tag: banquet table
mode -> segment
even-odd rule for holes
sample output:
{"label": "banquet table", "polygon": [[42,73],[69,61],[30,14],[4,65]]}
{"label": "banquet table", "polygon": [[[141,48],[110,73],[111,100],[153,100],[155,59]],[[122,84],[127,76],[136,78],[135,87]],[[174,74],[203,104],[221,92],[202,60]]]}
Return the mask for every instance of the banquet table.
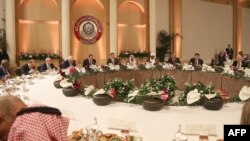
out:
{"label": "banquet table", "polygon": [[[120,133],[120,131],[107,128],[110,126],[109,122],[115,119],[116,120],[130,122],[134,123],[135,127],[129,134],[143,137],[143,141],[172,141],[178,129],[179,125],[181,125],[184,132],[186,125],[215,125],[217,136],[209,136],[209,141],[215,141],[219,138],[223,138],[223,125],[228,124],[239,124],[243,103],[231,103],[225,104],[221,110],[217,111],[209,111],[200,106],[174,106],[164,107],[162,110],[154,112],[144,110],[141,105],[136,105],[118,102],[114,102],[106,106],[98,106],[93,103],[92,99],[80,96],[70,97],[63,96],[62,89],[58,89],[53,86],[53,83],[57,76],[49,75],[45,75],[45,79],[35,79],[31,81],[34,83],[26,84],[26,88],[30,90],[24,94],[29,98],[25,100],[28,104],[34,103],[38,103],[58,108],[63,112],[63,115],[69,117],[70,123],[68,131],[69,135],[72,131],[91,126],[90,125],[94,122],[94,118],[96,118],[98,122],[98,128],[105,133]],[[188,141],[198,141],[198,135],[188,135]],[[94,79],[90,75],[88,79]]]}

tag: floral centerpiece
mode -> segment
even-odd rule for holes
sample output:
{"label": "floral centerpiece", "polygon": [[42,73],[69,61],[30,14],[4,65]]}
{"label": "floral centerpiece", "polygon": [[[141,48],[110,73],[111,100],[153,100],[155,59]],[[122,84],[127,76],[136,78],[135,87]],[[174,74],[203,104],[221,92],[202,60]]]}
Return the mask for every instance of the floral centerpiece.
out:
{"label": "floral centerpiece", "polygon": [[117,79],[113,79],[111,80],[104,85],[104,89],[107,93],[109,95],[113,98],[119,101],[124,101],[124,99],[126,99],[130,91],[132,91],[134,88],[134,84],[133,86],[132,80],[125,80]]}
{"label": "floral centerpiece", "polygon": [[231,102],[243,102],[249,99],[250,97],[250,87],[246,86],[243,86],[240,91],[239,94],[239,95],[232,97],[227,101]]}
{"label": "floral centerpiece", "polygon": [[157,79],[152,79],[150,80],[144,84],[137,90],[128,95],[127,102],[138,104],[143,104],[143,108],[150,111],[155,111],[160,110],[163,106],[163,105],[167,103],[168,100],[169,102],[174,95],[174,91],[176,88],[176,83],[173,78],[168,76],[164,76],[164,77]]}
{"label": "floral centerpiece", "polygon": [[[75,67],[71,67],[67,70],[69,71],[68,74],[65,72],[61,70],[60,69],[60,74],[64,79],[60,82],[61,86],[65,89],[63,89],[63,93],[68,96],[70,96],[72,91],[73,92],[75,96],[76,95],[78,94],[81,88],[81,84],[79,80],[83,74],[80,70],[79,72]],[[65,92],[67,93],[64,93]]]}
{"label": "floral centerpiece", "polygon": [[213,94],[215,93],[215,89],[214,88],[211,84],[207,86],[200,82],[196,83],[198,84],[193,84],[191,85],[187,84],[187,85],[182,96],[179,97],[179,104],[182,105],[201,105],[202,103],[201,98],[205,96],[205,94]]}
{"label": "floral centerpiece", "polygon": [[84,89],[84,93],[81,93],[82,96],[88,97],[92,97],[93,95],[97,90],[94,85],[88,85],[90,86],[86,86]]}
{"label": "floral centerpiece", "polygon": [[191,71],[195,70],[194,66],[186,64],[184,64],[183,63],[182,70]]}
{"label": "floral centerpiece", "polygon": [[207,86],[200,82],[196,83],[198,84],[188,85],[185,89],[183,95],[179,97],[179,101],[180,105],[203,105],[204,108],[211,110],[218,110],[222,107],[224,102],[226,102],[229,98],[228,94],[227,93],[224,89],[215,90],[215,88],[211,83],[208,85]]}
{"label": "floral centerpiece", "polygon": [[203,64],[202,67],[202,72],[215,72],[215,69],[213,68],[211,68],[213,67],[206,64]]}
{"label": "floral centerpiece", "polygon": [[228,102],[226,101],[230,98],[229,97],[227,93],[224,89],[221,89],[215,92],[216,93],[209,94],[205,94],[205,96],[202,100],[202,103],[203,107],[209,110],[218,110],[222,108],[224,102]]}
{"label": "floral centerpiece", "polygon": [[142,104],[144,99],[153,99],[157,98],[162,100],[165,102],[171,100],[171,99],[174,95],[174,92],[176,88],[176,83],[173,77],[168,76],[164,76],[164,77],[157,79],[152,79],[145,83],[137,90],[136,90],[128,95],[127,102],[132,103],[138,104]]}
{"label": "floral centerpiece", "polygon": [[60,55],[55,53],[50,53],[43,52],[39,53],[21,53],[18,58],[20,59],[18,60],[28,60],[32,59],[43,60],[49,57],[52,59],[61,59]]}

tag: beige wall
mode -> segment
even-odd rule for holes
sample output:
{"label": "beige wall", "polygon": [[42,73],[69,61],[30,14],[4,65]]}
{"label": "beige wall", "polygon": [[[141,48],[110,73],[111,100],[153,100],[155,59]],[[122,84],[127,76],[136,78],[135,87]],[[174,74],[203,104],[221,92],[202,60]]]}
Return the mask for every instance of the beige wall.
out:
{"label": "beige wall", "polygon": [[225,49],[228,43],[232,44],[232,35],[233,29],[232,31],[233,26],[232,21],[232,6],[225,5],[207,2],[199,0],[183,0],[183,25],[182,23],[183,29],[183,39],[182,50],[183,48],[182,55],[181,59],[188,60],[193,56],[195,52],[200,53],[202,59],[206,62],[210,63],[211,59],[214,55],[215,51],[218,50]]}
{"label": "beige wall", "polygon": [[169,0],[156,0],[156,34],[160,33],[158,32],[164,29],[165,30],[169,33]]}
{"label": "beige wall", "polygon": [[6,17],[4,15],[5,4],[5,0],[0,0],[0,29],[3,29],[4,27],[4,21],[3,23],[2,18]]}
{"label": "beige wall", "polygon": [[243,37],[242,42],[242,49],[244,53],[250,54],[250,11],[249,7],[247,10],[247,8],[243,8],[243,10],[242,14],[243,18],[242,20],[243,20],[242,24],[243,30],[242,30],[243,32],[242,39]]}

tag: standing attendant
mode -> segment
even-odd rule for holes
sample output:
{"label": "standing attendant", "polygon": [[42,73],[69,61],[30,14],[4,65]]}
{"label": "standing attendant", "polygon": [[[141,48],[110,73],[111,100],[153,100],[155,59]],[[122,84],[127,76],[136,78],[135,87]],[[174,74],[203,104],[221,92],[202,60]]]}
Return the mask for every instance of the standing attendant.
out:
{"label": "standing attendant", "polygon": [[226,47],[226,52],[229,59],[232,60],[233,58],[234,51],[233,50],[230,44],[229,43],[227,49]]}

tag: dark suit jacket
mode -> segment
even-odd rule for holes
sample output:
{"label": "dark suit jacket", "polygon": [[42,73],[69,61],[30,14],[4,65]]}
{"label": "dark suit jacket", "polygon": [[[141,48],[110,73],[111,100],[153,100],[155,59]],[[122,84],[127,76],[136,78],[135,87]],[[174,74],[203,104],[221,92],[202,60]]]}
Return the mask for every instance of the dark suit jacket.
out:
{"label": "dark suit jacket", "polygon": [[[28,65],[29,64],[26,64],[21,67],[22,74],[28,75],[30,70],[31,70]],[[35,68],[36,67],[32,68],[35,69]]]}
{"label": "dark suit jacket", "polygon": [[90,65],[95,65],[96,64],[96,60],[94,59],[92,60],[92,64],[90,64],[89,59],[84,59],[82,66],[82,67],[89,68]]}
{"label": "dark suit jacket", "polygon": [[6,51],[2,51],[4,52],[0,53],[0,64],[1,62],[1,61],[5,59],[8,60],[9,60],[9,57]]}
{"label": "dark suit jacket", "polygon": [[[197,65],[195,59],[196,58],[191,58],[189,64],[193,64],[191,65],[196,66]],[[202,65],[203,64],[203,60],[199,58],[198,61],[198,65]]]}
{"label": "dark suit jacket", "polygon": [[[68,69],[66,68],[70,67],[69,61],[67,60],[63,62],[60,66],[61,69]],[[72,65],[75,67],[76,65],[75,60],[74,60]]]}
{"label": "dark suit jacket", "polygon": [[110,57],[107,61],[107,65],[109,65],[109,63],[111,63],[115,65],[119,65],[119,61],[116,57],[114,60],[114,63],[113,63],[111,58]]}
{"label": "dark suit jacket", "polygon": [[232,60],[234,52],[232,48],[226,48],[226,52],[230,60],[231,58]]}
{"label": "dark suit jacket", "polygon": [[170,57],[167,62],[168,63],[175,65],[177,63],[181,64],[179,63],[181,63],[179,58],[176,57],[174,61],[172,58],[173,57]]}
{"label": "dark suit jacket", "polygon": [[[234,60],[232,65],[233,67],[237,67],[238,63],[237,60]],[[241,67],[245,68],[246,66],[247,68],[246,64],[246,62],[245,64],[243,60],[241,63]]]}
{"label": "dark suit jacket", "polygon": [[[47,69],[47,64],[45,62],[43,65],[42,63],[40,70],[38,71],[42,72],[46,71],[48,68]],[[50,68],[53,69],[58,69],[53,65],[55,64],[50,64]]]}
{"label": "dark suit jacket", "polygon": [[[0,79],[4,78],[5,76],[9,74],[8,70],[5,69],[5,71],[3,67],[0,67]],[[6,73],[6,71],[7,71],[7,72]]]}

